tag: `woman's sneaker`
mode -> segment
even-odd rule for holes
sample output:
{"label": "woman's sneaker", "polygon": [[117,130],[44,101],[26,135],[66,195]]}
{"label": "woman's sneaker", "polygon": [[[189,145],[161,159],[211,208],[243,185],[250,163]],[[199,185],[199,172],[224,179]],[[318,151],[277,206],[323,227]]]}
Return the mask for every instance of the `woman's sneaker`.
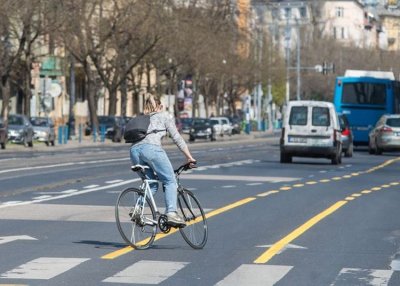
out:
{"label": "woman's sneaker", "polygon": [[186,225],[185,221],[176,213],[178,212],[168,212],[167,215],[168,222],[169,224],[180,225]]}

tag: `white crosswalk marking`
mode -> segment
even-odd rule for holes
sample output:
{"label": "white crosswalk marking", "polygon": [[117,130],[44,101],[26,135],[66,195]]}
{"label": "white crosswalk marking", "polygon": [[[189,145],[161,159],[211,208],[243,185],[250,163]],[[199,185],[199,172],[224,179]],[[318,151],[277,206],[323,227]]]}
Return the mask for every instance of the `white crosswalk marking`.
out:
{"label": "white crosswalk marking", "polygon": [[147,284],[158,284],[165,280],[169,277],[173,275],[188,264],[190,263],[185,262],[158,261],[157,261],[140,261],[113,276],[103,280],[103,282],[116,283],[124,283]]}
{"label": "white crosswalk marking", "polygon": [[347,268],[343,268],[335,280],[331,285],[332,286],[358,285],[363,286],[368,286],[366,285],[375,286],[383,286],[388,285],[390,279],[393,273],[393,270],[379,270],[369,269]]}
{"label": "white crosswalk marking", "polygon": [[244,285],[249,286],[257,286],[262,285],[264,286],[273,285],[284,277],[292,268],[292,266],[265,265],[255,265],[242,265],[224,279],[217,283],[216,286]]}
{"label": "white crosswalk marking", "polygon": [[62,273],[67,271],[80,264],[91,259],[79,258],[57,258],[43,257],[31,261],[16,268],[0,275],[0,278],[21,279],[50,279]]}

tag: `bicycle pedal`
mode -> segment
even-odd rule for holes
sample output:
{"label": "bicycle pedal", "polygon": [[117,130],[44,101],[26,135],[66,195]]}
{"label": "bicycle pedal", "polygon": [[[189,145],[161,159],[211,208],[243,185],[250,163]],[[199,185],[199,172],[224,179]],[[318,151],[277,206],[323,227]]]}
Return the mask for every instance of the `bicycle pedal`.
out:
{"label": "bicycle pedal", "polygon": [[177,223],[169,222],[168,221],[168,225],[175,228],[182,228],[186,226],[186,224]]}

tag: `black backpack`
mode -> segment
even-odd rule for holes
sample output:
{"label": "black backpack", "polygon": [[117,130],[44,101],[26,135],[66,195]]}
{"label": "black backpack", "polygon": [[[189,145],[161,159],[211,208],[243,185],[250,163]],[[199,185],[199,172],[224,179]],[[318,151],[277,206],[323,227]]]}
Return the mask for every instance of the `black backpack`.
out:
{"label": "black backpack", "polygon": [[148,134],[160,132],[166,130],[154,130],[148,133],[148,129],[150,124],[150,119],[151,115],[149,114],[147,115],[139,115],[133,118],[127,123],[124,134],[124,138],[126,143],[136,143],[144,139]]}

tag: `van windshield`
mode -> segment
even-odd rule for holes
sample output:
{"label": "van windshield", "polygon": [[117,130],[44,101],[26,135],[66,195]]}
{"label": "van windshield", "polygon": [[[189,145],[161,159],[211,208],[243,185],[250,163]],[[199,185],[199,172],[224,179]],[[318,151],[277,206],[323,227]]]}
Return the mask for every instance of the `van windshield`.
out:
{"label": "van windshield", "polygon": [[315,126],[330,126],[330,122],[329,109],[325,107],[313,107],[312,112],[312,125]]}
{"label": "van windshield", "polygon": [[308,108],[305,106],[293,106],[291,109],[289,121],[289,125],[299,125],[303,126],[307,125],[307,112]]}

